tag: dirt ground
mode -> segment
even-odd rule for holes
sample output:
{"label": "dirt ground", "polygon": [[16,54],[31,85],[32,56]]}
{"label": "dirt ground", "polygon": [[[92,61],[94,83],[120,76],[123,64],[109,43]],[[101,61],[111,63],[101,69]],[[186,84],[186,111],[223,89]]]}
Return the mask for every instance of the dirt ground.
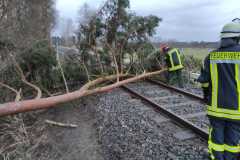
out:
{"label": "dirt ground", "polygon": [[[37,113],[31,113],[26,116],[21,116],[17,118],[17,122],[13,130],[9,130],[13,124],[14,120],[11,119],[15,117],[8,117],[11,121],[6,121],[4,117],[0,121],[0,145],[0,160],[64,160],[102,160],[101,148],[98,142],[96,127],[95,125],[96,121],[94,112],[95,112],[93,108],[97,99],[96,97],[88,97],[83,99],[62,105],[60,107]],[[50,120],[63,123],[69,123],[78,125],[78,128],[72,128],[62,127],[46,124],[44,120]],[[8,126],[8,132],[3,128]],[[11,125],[6,125],[6,123],[11,123]],[[18,121],[22,118],[22,122]]]}

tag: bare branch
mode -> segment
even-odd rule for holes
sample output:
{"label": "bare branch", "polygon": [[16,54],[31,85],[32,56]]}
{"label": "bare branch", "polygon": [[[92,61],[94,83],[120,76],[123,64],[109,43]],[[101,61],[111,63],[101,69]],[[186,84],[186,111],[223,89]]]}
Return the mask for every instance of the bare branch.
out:
{"label": "bare branch", "polygon": [[97,45],[96,47],[95,45],[93,50],[96,55],[97,59],[98,62],[101,70],[101,73],[104,73],[104,71],[102,63],[100,57],[100,55],[97,50]]}
{"label": "bare branch", "polygon": [[63,69],[61,64],[59,55],[58,51],[58,47],[57,50],[57,55],[56,56],[58,57],[56,57],[58,64],[62,77],[64,81],[65,89],[66,87],[66,92],[69,93],[69,89],[67,83]]}
{"label": "bare branch", "polygon": [[0,86],[2,86],[10,90],[16,94],[15,101],[15,102],[20,100],[21,98],[21,88],[20,91],[17,91],[17,90],[13,88],[8,85],[1,82],[0,81]]}
{"label": "bare branch", "polygon": [[27,81],[23,72],[21,68],[17,62],[16,61],[14,57],[12,56],[14,55],[11,55],[13,63],[14,63],[16,70],[21,78],[22,82],[31,87],[37,91],[37,97],[36,95],[35,99],[40,99],[42,97],[42,93],[41,89],[37,86]]}
{"label": "bare branch", "polygon": [[90,77],[89,72],[85,63],[86,62],[82,62],[82,64],[87,76],[88,82],[90,81]]}
{"label": "bare branch", "polygon": [[116,58],[115,52],[113,48],[107,43],[106,42],[106,46],[109,48],[111,55],[111,56],[113,60],[115,67],[117,78],[117,82],[119,82],[119,69]]}
{"label": "bare branch", "polygon": [[88,69],[85,63],[82,59],[81,57],[79,58],[77,58],[82,66],[83,66],[84,70],[85,71],[87,76],[88,82],[90,81],[90,77]]}

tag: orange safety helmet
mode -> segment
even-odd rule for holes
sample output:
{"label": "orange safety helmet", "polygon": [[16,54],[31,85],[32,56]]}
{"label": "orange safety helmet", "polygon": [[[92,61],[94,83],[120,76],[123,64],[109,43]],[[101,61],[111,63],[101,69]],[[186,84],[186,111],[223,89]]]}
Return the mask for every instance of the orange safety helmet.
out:
{"label": "orange safety helmet", "polygon": [[169,48],[170,47],[166,44],[162,44],[160,45],[160,49],[162,52],[166,52]]}

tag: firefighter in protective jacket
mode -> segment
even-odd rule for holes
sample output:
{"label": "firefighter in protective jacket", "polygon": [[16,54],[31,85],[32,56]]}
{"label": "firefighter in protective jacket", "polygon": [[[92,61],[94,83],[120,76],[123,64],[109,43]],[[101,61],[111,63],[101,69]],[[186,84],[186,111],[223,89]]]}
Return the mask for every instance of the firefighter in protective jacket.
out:
{"label": "firefighter in protective jacket", "polygon": [[182,74],[182,69],[185,67],[183,67],[181,58],[179,50],[176,48],[170,48],[166,45],[165,44],[160,46],[160,49],[165,56],[165,62],[168,68],[167,79],[169,84],[172,85],[178,84],[178,87],[183,87]]}
{"label": "firefighter in protective jacket", "polygon": [[205,59],[203,67],[202,67],[200,76],[197,80],[202,83],[204,98],[207,104],[207,114],[209,118],[210,122],[209,136],[208,147],[210,155],[210,159],[215,160],[236,160],[239,155],[240,151],[240,83],[240,47],[239,43],[240,37],[240,24],[239,19],[235,19],[233,22],[226,24],[223,28],[221,34],[221,39],[220,48],[209,53],[209,54]]}

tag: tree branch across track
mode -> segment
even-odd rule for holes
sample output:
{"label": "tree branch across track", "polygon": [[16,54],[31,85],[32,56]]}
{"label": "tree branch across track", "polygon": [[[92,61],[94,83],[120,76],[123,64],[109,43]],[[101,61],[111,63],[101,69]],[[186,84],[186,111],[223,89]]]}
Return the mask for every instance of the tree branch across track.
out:
{"label": "tree branch across track", "polygon": [[[0,105],[0,116],[5,116],[18,113],[43,109],[54,107],[59,104],[68,102],[86,96],[94,94],[99,93],[105,92],[129,83],[134,82],[141,79],[153,76],[153,75],[157,75],[167,70],[168,69],[163,69],[158,71],[147,73],[143,73],[134,77],[125,79],[126,80],[119,81],[113,84],[112,84],[102,87],[90,89],[93,87],[104,82],[109,81],[115,80],[118,76],[117,75],[113,75],[105,77],[102,77],[95,80],[91,81],[86,84],[81,88],[79,90],[68,93],[61,95],[51,97],[35,99],[31,100],[25,100],[17,102],[12,102],[1,104]],[[124,74],[119,75],[120,78],[128,77],[130,75]]]}

